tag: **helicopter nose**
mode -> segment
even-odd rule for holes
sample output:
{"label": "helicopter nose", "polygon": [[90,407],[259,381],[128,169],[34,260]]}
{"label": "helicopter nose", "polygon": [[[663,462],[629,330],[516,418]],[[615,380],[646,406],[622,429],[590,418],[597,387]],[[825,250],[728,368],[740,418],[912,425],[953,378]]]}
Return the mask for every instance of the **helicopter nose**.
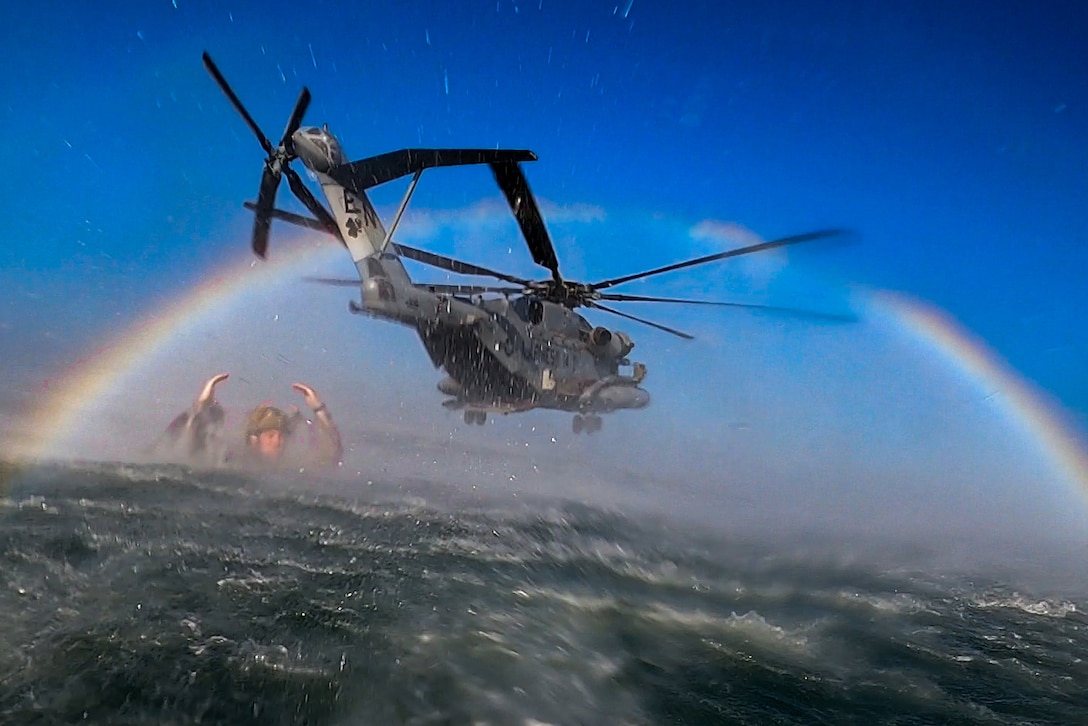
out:
{"label": "helicopter nose", "polygon": [[605,389],[598,394],[598,399],[604,410],[633,409],[645,408],[650,402],[650,396],[648,392],[636,386],[624,385],[620,386],[613,386]]}
{"label": "helicopter nose", "polygon": [[643,409],[650,404],[650,396],[648,392],[640,388],[632,388],[631,408]]}

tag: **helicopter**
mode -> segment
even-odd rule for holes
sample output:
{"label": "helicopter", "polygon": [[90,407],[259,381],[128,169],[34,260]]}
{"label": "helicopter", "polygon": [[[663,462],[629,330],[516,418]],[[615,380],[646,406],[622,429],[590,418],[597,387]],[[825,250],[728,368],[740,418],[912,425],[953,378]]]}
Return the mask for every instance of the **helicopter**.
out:
{"label": "helicopter", "polygon": [[[603,303],[631,301],[767,309],[793,313],[811,314],[790,308],[727,302],[632,295],[608,291],[626,282],[729,258],[842,235],[843,229],[826,229],[768,241],[589,284],[564,278],[546,224],[520,164],[538,160],[533,151],[510,149],[403,149],[350,162],[328,127],[301,127],[312,96],[303,86],[278,145],[273,146],[234,92],[208,53],[203,53],[203,65],[255,135],[266,155],[256,201],[243,203],[254,215],[252,250],[259,259],[267,256],[272,221],[276,219],[331,235],[346,247],[358,272],[358,280],[311,278],[314,282],[359,287],[361,302],[349,301],[349,311],[402,324],[416,331],[433,365],[448,374],[437,386],[446,409],[462,411],[465,424],[485,424],[489,413],[508,414],[539,408],[571,412],[573,433],[594,433],[602,428],[602,413],[647,407],[651,396],[642,386],[647,367],[628,358],[635,345],[628,333],[590,323],[577,308],[599,310],[690,340],[690,334],[616,309]],[[551,273],[543,280],[529,280],[396,242],[393,238],[423,172],[434,167],[488,165],[511,210],[534,262]],[[442,284],[412,281],[403,263],[404,258],[460,275],[492,277],[506,285]],[[366,192],[407,175],[412,177],[387,229]],[[275,207],[275,198],[284,175],[294,195],[313,216],[309,217]],[[290,164],[299,159],[321,187],[330,208],[320,203]]]}

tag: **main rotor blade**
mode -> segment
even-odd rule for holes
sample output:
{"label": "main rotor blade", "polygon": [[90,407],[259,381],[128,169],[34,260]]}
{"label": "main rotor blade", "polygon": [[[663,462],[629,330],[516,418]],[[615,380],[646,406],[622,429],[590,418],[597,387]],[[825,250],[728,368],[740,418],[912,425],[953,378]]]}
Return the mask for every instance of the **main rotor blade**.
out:
{"label": "main rotor blade", "polygon": [[288,122],[280,142],[280,146],[286,149],[291,150],[293,146],[291,137],[299,127],[307,109],[311,99],[310,91],[304,86],[301,91],[291,116]]}
{"label": "main rotor blade", "polygon": [[839,229],[827,229],[783,238],[731,250],[669,265],[664,267],[596,283],[589,286],[593,290],[600,290],[637,279],[733,257],[749,254],[770,249],[842,235],[847,230]]}
{"label": "main rotor blade", "polygon": [[[437,294],[448,294],[452,295],[465,294],[476,294],[489,292],[500,293],[522,293],[522,288],[499,286],[466,285],[446,284],[435,284],[422,282],[415,285]],[[305,281],[334,286],[359,287],[361,283],[360,279],[313,277],[303,277]]]}
{"label": "main rotor blade", "polygon": [[491,163],[492,171],[499,186],[503,192],[523,234],[534,261],[551,271],[553,280],[558,284],[563,283],[558,268],[558,262],[552,242],[526,178],[519,164],[515,162]]}
{"label": "main rotor blade", "polygon": [[313,195],[303,182],[297,173],[288,165],[284,170],[287,176],[290,188],[295,195],[316,218],[319,223],[323,226],[323,230],[343,241],[339,227],[333,217],[326,209]]}
{"label": "main rotor blade", "polygon": [[281,176],[278,170],[266,163],[263,170],[256,204],[252,246],[254,253],[261,258],[265,258],[268,245],[269,233],[274,207],[275,196],[280,182]]}
{"label": "main rotor blade", "polygon": [[204,65],[255,135],[265,152],[270,155],[273,151],[273,146],[261,130],[245,108],[211,58],[209,54],[205,51],[202,56]]}
{"label": "main rotor blade", "polygon": [[409,259],[460,274],[489,276],[498,279],[520,285],[527,286],[532,285],[529,281],[476,265],[411,247],[398,243],[393,243],[398,254]]}
{"label": "main rotor blade", "polygon": [[524,289],[519,287],[499,286],[469,285],[445,284],[438,284],[423,282],[417,282],[415,286],[424,288],[429,291],[438,294],[448,294],[452,295],[465,294],[496,293],[511,294],[522,293]]}
{"label": "main rotor blade", "polygon": [[308,276],[301,279],[306,281],[324,285],[337,286],[359,287],[363,282],[359,279],[314,277]]}
{"label": "main rotor blade", "polygon": [[595,302],[589,301],[587,306],[602,310],[640,323],[672,334],[685,339],[692,340],[694,336],[672,328],[607,307]]}
{"label": "main rotor blade", "polygon": [[757,304],[749,304],[732,302],[669,298],[611,293],[606,293],[601,295],[599,299],[613,301],[651,302],[730,307],[751,309],[788,314],[840,322],[853,322],[857,319],[852,316],[806,310],[795,308]]}

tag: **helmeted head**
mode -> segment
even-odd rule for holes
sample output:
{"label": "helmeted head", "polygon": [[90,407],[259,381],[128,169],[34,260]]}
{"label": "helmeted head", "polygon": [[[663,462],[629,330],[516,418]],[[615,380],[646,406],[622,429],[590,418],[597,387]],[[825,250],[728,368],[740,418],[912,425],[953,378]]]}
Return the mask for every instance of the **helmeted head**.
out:
{"label": "helmeted head", "polygon": [[273,406],[262,404],[249,413],[246,425],[246,433],[247,443],[250,448],[262,457],[270,459],[277,459],[282,453],[287,438],[291,432],[292,426],[291,418],[283,411]]}

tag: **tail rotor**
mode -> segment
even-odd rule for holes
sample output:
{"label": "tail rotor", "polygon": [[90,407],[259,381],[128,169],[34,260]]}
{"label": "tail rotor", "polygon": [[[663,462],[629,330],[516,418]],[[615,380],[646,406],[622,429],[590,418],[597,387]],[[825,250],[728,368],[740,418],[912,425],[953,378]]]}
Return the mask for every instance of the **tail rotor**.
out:
{"label": "tail rotor", "polygon": [[310,92],[304,87],[300,94],[278,145],[274,147],[240,101],[208,53],[203,52],[203,63],[213,78],[252,131],[267,155],[261,177],[257,201],[253,209],[255,216],[252,239],[252,249],[257,256],[263,259],[267,252],[271,222],[274,215],[275,199],[283,174],[287,173],[290,186],[306,207],[313,211],[313,205],[320,206],[302,183],[296,172],[289,166],[291,161],[297,157],[293,147],[292,137],[299,128],[311,100]]}

